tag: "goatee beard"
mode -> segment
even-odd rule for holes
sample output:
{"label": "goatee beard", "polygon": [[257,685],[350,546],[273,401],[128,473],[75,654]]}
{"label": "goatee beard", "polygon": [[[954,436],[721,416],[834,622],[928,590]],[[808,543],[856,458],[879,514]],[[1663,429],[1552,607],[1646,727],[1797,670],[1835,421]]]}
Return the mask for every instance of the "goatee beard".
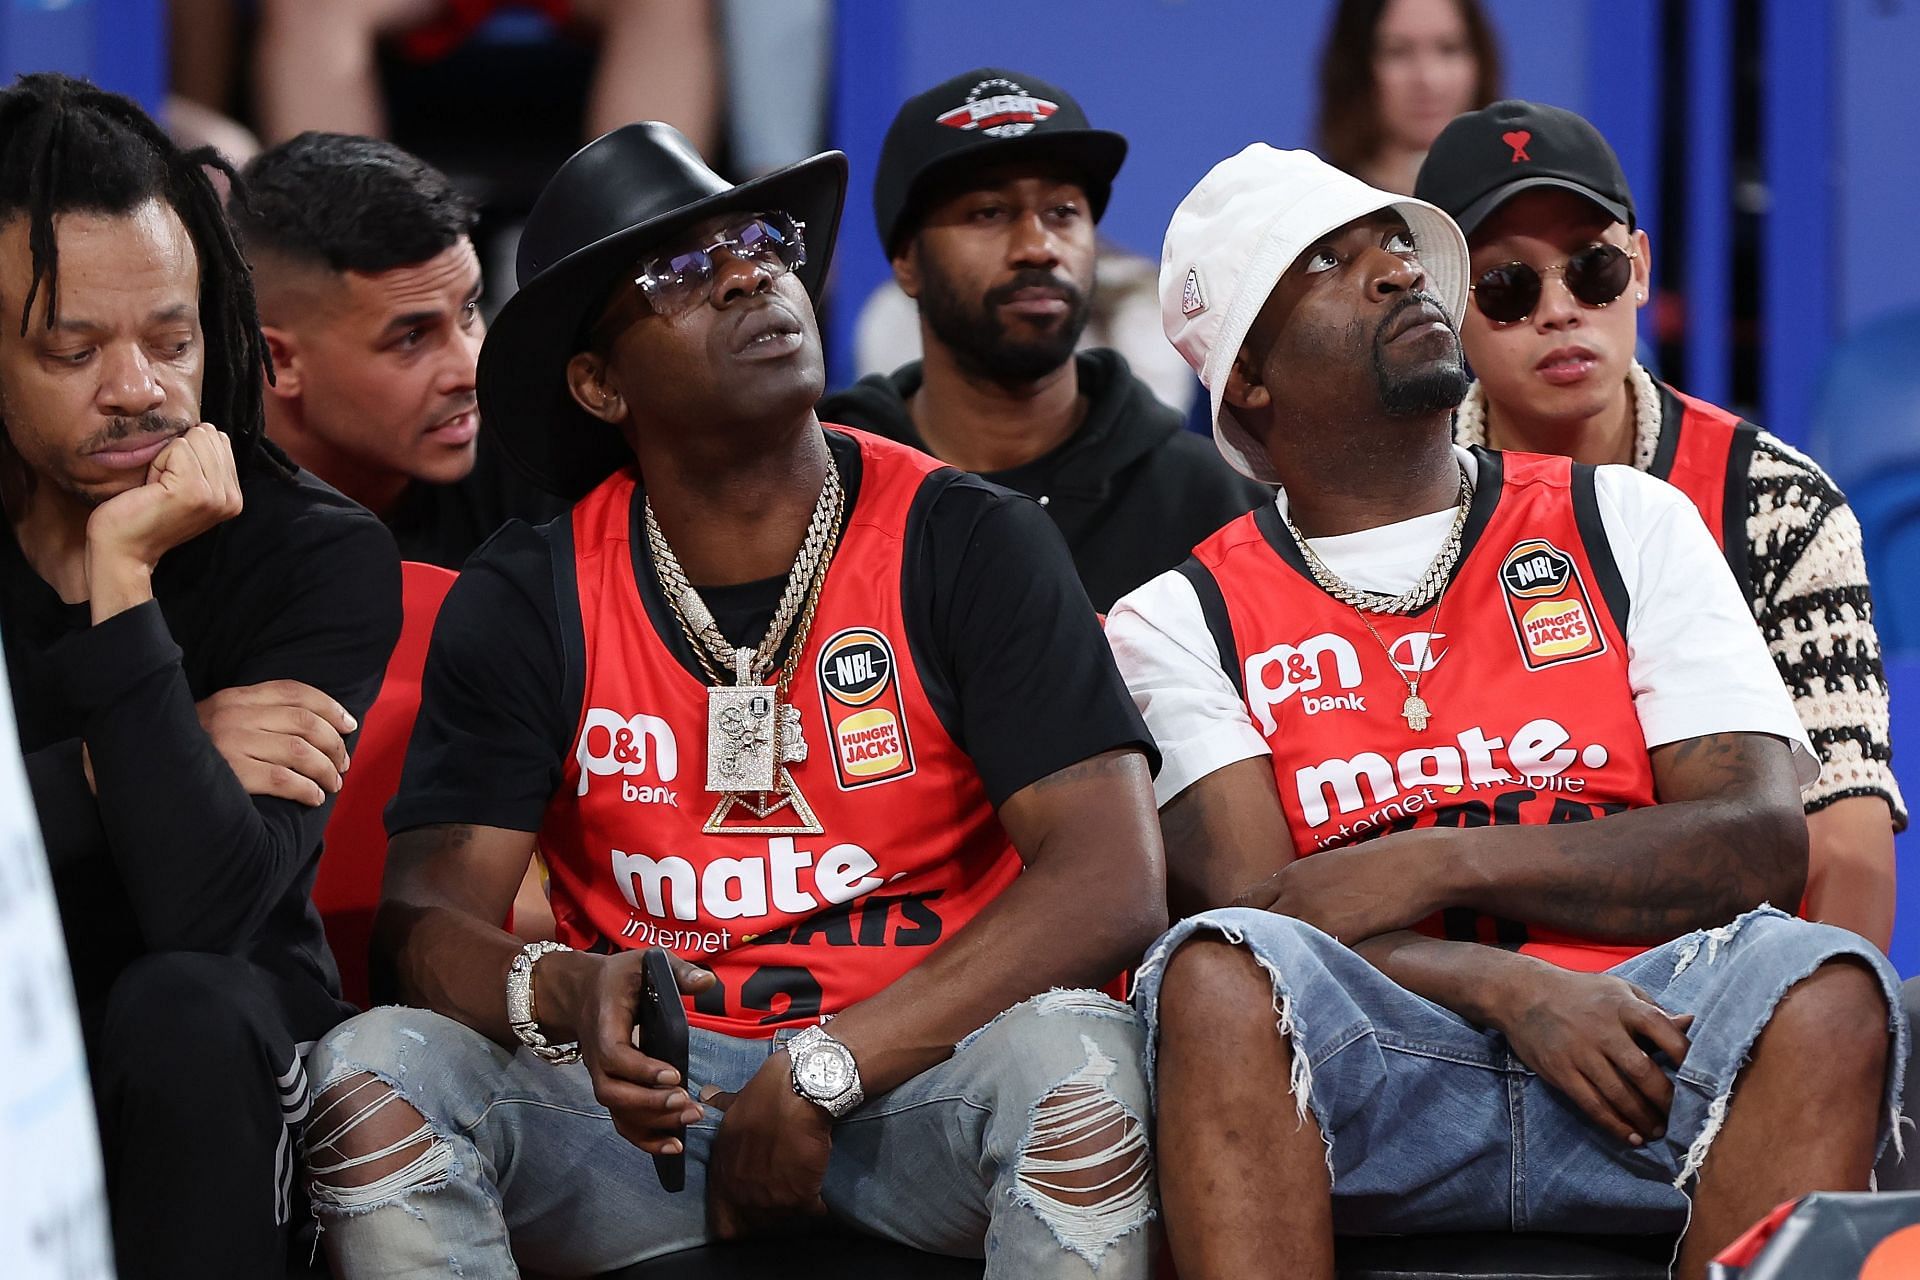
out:
{"label": "goatee beard", "polygon": [[1415,417],[1455,409],[1464,398],[1470,383],[1457,334],[1447,322],[1452,338],[1450,355],[1415,369],[1399,370],[1391,367],[1386,360],[1384,335],[1407,308],[1428,303],[1444,316],[1445,312],[1437,299],[1425,294],[1411,294],[1384,317],[1376,330],[1372,351],[1372,366],[1380,402],[1385,414],[1395,417]]}

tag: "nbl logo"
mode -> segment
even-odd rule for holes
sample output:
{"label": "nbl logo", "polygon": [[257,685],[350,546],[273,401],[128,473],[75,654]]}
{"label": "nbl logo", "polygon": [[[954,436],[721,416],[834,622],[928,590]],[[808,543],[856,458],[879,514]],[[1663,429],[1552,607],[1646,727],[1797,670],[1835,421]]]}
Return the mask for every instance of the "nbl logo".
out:
{"label": "nbl logo", "polygon": [[823,711],[829,729],[838,785],[846,791],[907,776],[914,772],[913,752],[896,671],[896,659],[889,639],[875,628],[853,627],[833,635],[823,647],[817,664]]}
{"label": "nbl logo", "polygon": [[1510,551],[1501,569],[1502,581],[1511,594],[1524,598],[1544,597],[1562,591],[1572,578],[1574,570],[1571,558],[1543,540],[1536,539],[1520,544]]}
{"label": "nbl logo", "polygon": [[821,665],[822,678],[837,699],[849,706],[859,706],[871,701],[884,691],[892,673],[893,657],[883,638],[874,633],[855,632],[839,639]]}
{"label": "nbl logo", "polygon": [[1592,604],[1580,572],[1571,556],[1541,538],[1518,542],[1503,559],[1499,574],[1521,656],[1528,669],[1537,671],[1556,664],[1595,656],[1608,650],[1605,636],[1598,628]]}

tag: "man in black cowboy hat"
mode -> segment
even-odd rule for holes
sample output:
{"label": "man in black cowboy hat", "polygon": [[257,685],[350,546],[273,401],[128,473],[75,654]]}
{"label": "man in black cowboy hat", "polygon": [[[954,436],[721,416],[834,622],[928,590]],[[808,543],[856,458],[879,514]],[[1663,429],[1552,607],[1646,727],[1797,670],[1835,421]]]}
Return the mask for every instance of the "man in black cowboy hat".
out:
{"label": "man in black cowboy hat", "polygon": [[886,135],[873,195],[876,220],[897,283],[917,304],[924,359],[867,378],[821,403],[822,415],[909,444],[1041,502],[1063,534],[1088,593],[1099,609],[1183,560],[1202,537],[1271,497],[1267,489],[1237,475],[1110,349],[1075,351],[1092,313],[1097,224],[1128,147],[1123,136],[1094,128],[1070,94],[1021,72],[982,67],[943,82],[904,103]]}
{"label": "man in black cowboy hat", "polygon": [[[387,819],[393,838],[377,946],[413,1008],[376,1009],[320,1045],[309,1173],[337,1274],[508,1274],[516,1261],[550,1274],[589,1274],[798,1216],[822,1214],[927,1250],[987,1257],[994,1276],[1145,1276],[1151,1199],[1138,1024],[1126,1007],[1092,990],[1136,956],[1165,917],[1146,740],[1058,536],[1038,507],[912,450],[814,418],[824,370],[812,304],[826,270],[846,174],[835,152],[731,188],[668,127],[645,122],[602,137],[564,165],[533,212],[521,245],[521,291],[499,316],[480,358],[480,399],[510,458],[576,506],[544,530],[511,524],[472,560],[439,619],[405,778]],[[670,953],[692,1028],[685,1072],[634,1033],[647,948]],[[537,842],[549,861],[559,942],[525,946],[498,927]],[[685,1157],[685,1192],[664,1192],[648,1157]]]}

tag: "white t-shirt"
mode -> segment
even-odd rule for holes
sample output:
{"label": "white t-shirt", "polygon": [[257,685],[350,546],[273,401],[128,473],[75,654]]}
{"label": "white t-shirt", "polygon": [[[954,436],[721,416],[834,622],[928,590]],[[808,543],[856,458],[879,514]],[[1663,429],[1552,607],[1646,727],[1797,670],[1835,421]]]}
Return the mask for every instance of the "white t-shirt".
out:
{"label": "white t-shirt", "polygon": [[[1602,525],[1631,602],[1625,633],[1634,703],[1648,748],[1714,733],[1751,732],[1773,735],[1790,744],[1803,788],[1818,778],[1819,764],[1732,574],[1693,505],[1679,490],[1630,466],[1597,467],[1595,485]],[[1163,755],[1155,795],[1162,806],[1208,773],[1270,751],[1226,673],[1191,583],[1178,572],[1167,572],[1121,599],[1109,614],[1106,633],[1121,672]],[[1360,532],[1309,540],[1324,563],[1344,581],[1364,589],[1395,595],[1412,588],[1441,547],[1458,510],[1451,509]],[[1477,479],[1477,465],[1471,453],[1456,446],[1455,453]],[[1284,515],[1287,500],[1283,491],[1275,499]]]}
{"label": "white t-shirt", "polygon": [[90,1088],[56,903],[24,769],[5,670],[0,666],[0,1271],[10,1280],[112,1280],[114,1269],[108,1242],[107,1205]]}

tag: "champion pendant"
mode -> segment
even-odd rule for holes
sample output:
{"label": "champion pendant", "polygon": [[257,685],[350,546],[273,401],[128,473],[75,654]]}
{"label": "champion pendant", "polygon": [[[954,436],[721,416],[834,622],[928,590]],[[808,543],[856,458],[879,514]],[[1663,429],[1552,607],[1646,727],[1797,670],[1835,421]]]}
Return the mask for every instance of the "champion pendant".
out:
{"label": "champion pendant", "polygon": [[1412,731],[1424,731],[1429,723],[1430,711],[1426,702],[1415,693],[1410,693],[1403,705],[1402,714]]}

